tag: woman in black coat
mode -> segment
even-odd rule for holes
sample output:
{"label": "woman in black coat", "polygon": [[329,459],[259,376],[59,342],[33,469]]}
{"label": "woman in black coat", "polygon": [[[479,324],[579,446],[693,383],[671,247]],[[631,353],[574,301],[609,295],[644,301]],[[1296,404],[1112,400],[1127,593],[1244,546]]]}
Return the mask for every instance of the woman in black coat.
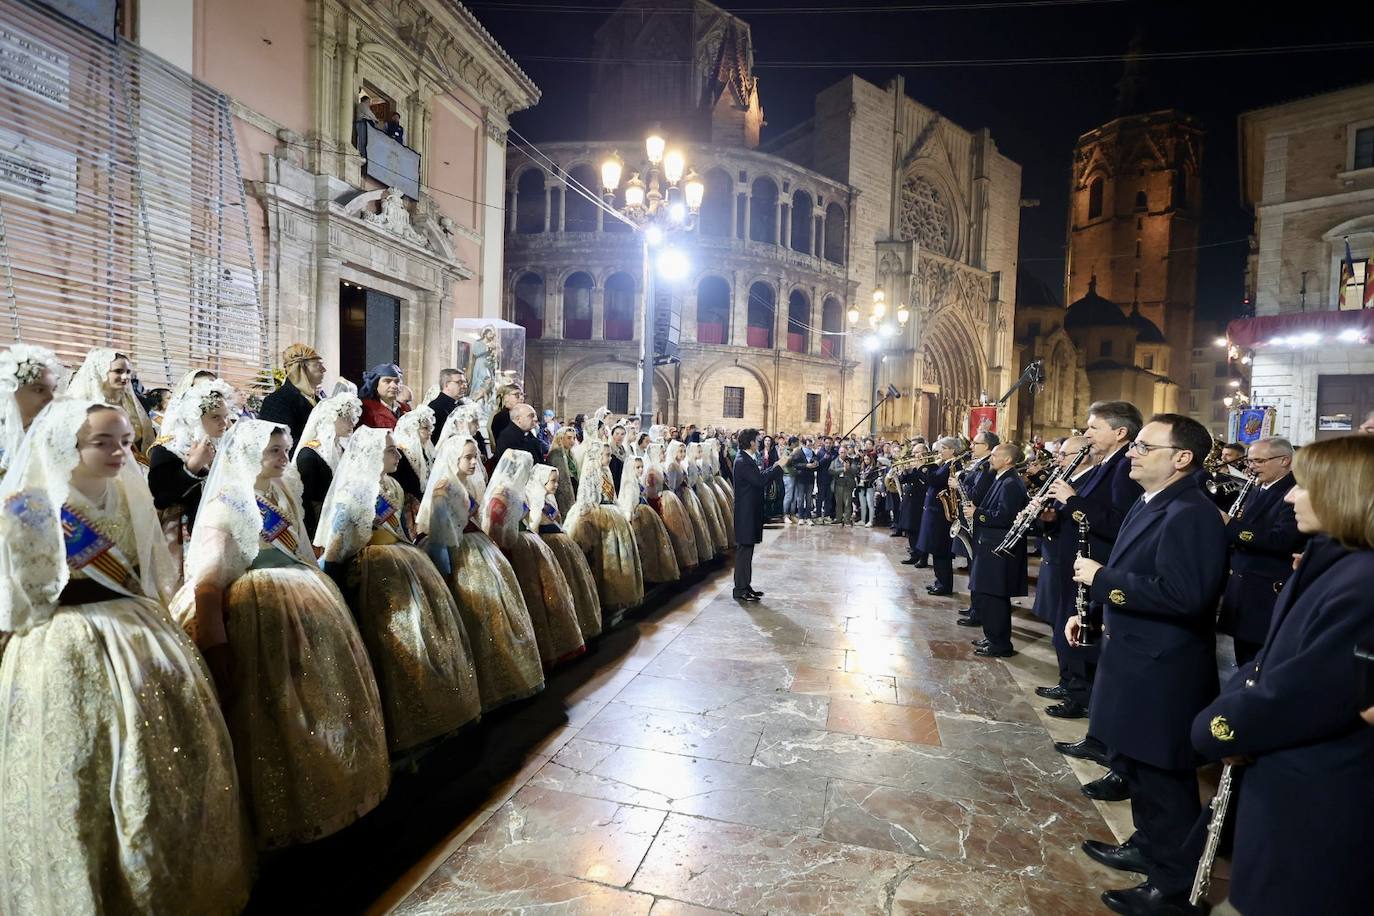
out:
{"label": "woman in black coat", "polygon": [[1246,916],[1283,916],[1306,913],[1340,916],[1369,913],[1374,903],[1374,871],[1367,862],[1370,839],[1374,836],[1374,730],[1359,715],[1371,702],[1360,695],[1361,673],[1352,652],[1374,643],[1374,436],[1349,436],[1310,444],[1298,452],[1292,465],[1296,483],[1285,497],[1294,507],[1300,531],[1315,536],[1278,597],[1267,639],[1255,659],[1240,668],[1215,701],[1194,718],[1193,745],[1206,757],[1231,762],[1239,784],[1233,798],[1236,821],[1230,880],[1230,902]]}
{"label": "woman in black coat", "polygon": [[939,495],[947,490],[950,477],[960,443],[952,437],[946,437],[936,443],[941,463],[935,467],[925,469],[926,490],[923,501],[916,551],[921,554],[929,554],[936,581],[926,590],[933,595],[948,595],[952,593],[953,579],[953,551],[950,533],[951,520],[946,517]]}

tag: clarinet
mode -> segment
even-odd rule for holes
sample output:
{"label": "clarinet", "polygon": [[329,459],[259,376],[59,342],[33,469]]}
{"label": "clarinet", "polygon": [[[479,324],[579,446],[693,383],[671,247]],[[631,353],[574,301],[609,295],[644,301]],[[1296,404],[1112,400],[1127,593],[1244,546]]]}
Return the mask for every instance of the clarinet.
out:
{"label": "clarinet", "polygon": [[1217,793],[1211,804],[1211,815],[1208,822],[1205,846],[1196,872],[1189,899],[1191,905],[1196,906],[1205,895],[1209,887],[1213,865],[1220,842],[1227,810],[1232,792],[1232,764],[1225,764],[1220,777]]}
{"label": "clarinet", "polygon": [[1013,521],[1011,528],[993,552],[998,556],[1011,557],[1016,547],[1025,536],[1038,512],[1032,509],[1045,496],[1056,481],[1069,479],[1090,452],[1091,444],[1084,446],[1076,453],[1067,466],[1054,469],[1032,499],[1025,509],[1021,510]]}
{"label": "clarinet", "polygon": [[[1078,646],[1088,646],[1092,644],[1091,624],[1088,607],[1088,586],[1082,583],[1078,583],[1075,598],[1075,611],[1079,623]],[[1077,556],[1083,558],[1090,558],[1088,539],[1090,526],[1086,518],[1078,524],[1078,549]]]}
{"label": "clarinet", "polygon": [[1257,475],[1247,475],[1244,483],[1230,509],[1229,515],[1233,521],[1242,517],[1244,510],[1244,502],[1249,493],[1257,482]]}

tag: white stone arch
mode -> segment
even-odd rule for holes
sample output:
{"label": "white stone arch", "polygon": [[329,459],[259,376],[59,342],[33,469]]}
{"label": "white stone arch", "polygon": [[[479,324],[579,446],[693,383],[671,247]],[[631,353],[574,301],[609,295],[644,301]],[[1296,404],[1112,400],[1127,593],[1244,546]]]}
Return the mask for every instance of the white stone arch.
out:
{"label": "white stone arch", "polygon": [[385,44],[371,41],[360,43],[357,54],[358,85],[354,91],[361,90],[364,82],[371,83],[396,101],[398,108],[419,90],[419,85],[412,75],[413,65],[409,64]]}
{"label": "white stone arch", "polygon": [[766,372],[750,362],[736,357],[722,357],[711,364],[699,374],[692,390],[692,399],[698,402],[708,381],[721,370],[727,368],[739,368],[755,378],[763,392],[765,401],[765,416],[767,416],[773,400],[772,388]]}
{"label": "white stone arch", "polygon": [[525,160],[511,170],[509,190],[514,193],[518,188],[519,182],[525,173],[531,170],[539,170],[547,187],[551,179],[550,171],[539,163],[528,160]]}
{"label": "white stone arch", "polygon": [[642,270],[626,267],[622,265],[611,265],[600,268],[594,275],[597,289],[604,289],[608,280],[616,274],[627,274],[634,282],[634,287],[637,295],[641,295],[643,290],[643,279]]}
{"label": "white stone arch", "polygon": [[[574,362],[562,371],[556,385],[555,396],[560,407],[555,409],[562,410],[574,382],[590,370],[600,367],[612,367],[637,371],[639,361],[635,358],[611,353],[600,353]],[[677,389],[671,378],[657,366],[654,373],[656,384],[661,384],[670,399],[677,402]],[[630,405],[633,410],[638,397],[637,392],[631,391]]]}

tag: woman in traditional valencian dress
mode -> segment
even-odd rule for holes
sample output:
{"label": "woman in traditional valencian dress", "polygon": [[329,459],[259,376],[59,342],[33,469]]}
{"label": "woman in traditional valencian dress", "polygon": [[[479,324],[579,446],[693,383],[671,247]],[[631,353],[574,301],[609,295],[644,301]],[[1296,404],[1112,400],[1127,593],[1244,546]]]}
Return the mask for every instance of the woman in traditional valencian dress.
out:
{"label": "woman in traditional valencian dress", "polygon": [[561,427],[558,432],[554,435],[547,459],[548,465],[558,470],[555,499],[560,516],[566,516],[574,501],[577,482],[578,466],[573,454],[573,449],[577,444],[576,429],[570,425]]}
{"label": "woman in traditional valencian dress", "polygon": [[480,694],[484,712],[532,695],[543,688],[542,664],[532,623],[512,567],[477,522],[486,481],[479,462],[476,441],[463,432],[448,438],[439,449],[417,520],[418,531],[427,534],[426,550],[439,568],[446,573],[474,653]]}
{"label": "woman in traditional valencian dress", "polygon": [[252,851],[230,739],[209,678],[190,640],[168,618],[165,604],[176,584],[147,486],[128,455],[134,432],[122,411],[85,400],[59,400],[36,420],[5,481],[0,519],[0,630],[14,634],[0,657],[0,914],[236,913],[246,904],[251,884]]}
{"label": "woman in traditional valencian dress", "polygon": [[183,563],[183,550],[187,537],[193,531],[205,481],[208,476],[219,442],[229,427],[228,415],[234,392],[232,386],[216,379],[196,383],[175,396],[164,421],[162,434],[149,452],[148,484],[179,578]]}
{"label": "woman in traditional valencian dress", "polygon": [[334,469],[338,466],[361,415],[362,405],[358,397],[342,392],[322,400],[312,409],[304,430],[304,437],[293,457],[293,464],[301,481],[304,524],[313,542],[322,508],[333,480]]}
{"label": "woman in traditional valencian dress", "polygon": [[481,514],[481,526],[511,562],[533,625],[543,665],[548,669],[584,653],[586,648],[569,584],[551,550],[527,524],[527,488],[533,460],[529,453],[510,448],[502,456],[486,489]]}
{"label": "woman in traditional valencian dress", "polygon": [[427,484],[430,465],[433,459],[434,447],[431,441],[435,423],[434,411],[427,406],[422,405],[411,410],[399,419],[393,434],[395,445],[399,449],[407,471],[396,475],[400,482],[412,481],[419,486],[413,492],[407,488],[406,495],[413,501],[411,515],[422,497]]}
{"label": "woman in traditional valencian dress", "polygon": [[695,535],[691,520],[679,497],[668,486],[663,463],[663,445],[657,441],[650,446],[645,465],[645,496],[650,506],[660,517],[668,534],[680,575],[685,575],[699,564]]}
{"label": "woman in traditional valencian dress", "polygon": [[665,455],[665,480],[670,491],[676,495],[682,504],[691,523],[698,557],[700,563],[708,562],[717,555],[716,543],[707,522],[702,505],[691,485],[685,453],[686,446],[675,439],[667,444]]}
{"label": "woman in traditional valencian dress", "polygon": [[87,400],[122,408],[134,429],[135,439],[132,452],[139,464],[146,466],[148,449],[154,444],[156,434],[144,408],[132,389],[133,369],[131,359],[126,355],[110,348],[96,348],[89,351],[85,360],[72,376],[64,393],[66,397]]}
{"label": "woman in traditional valencian dress", "polygon": [[622,481],[617,505],[630,523],[638,550],[644,582],[654,584],[676,582],[681,576],[669,535],[661,519],[648,502],[644,480],[646,463],[642,457],[627,457],[622,473]]}
{"label": "woman in traditional valencian dress", "polygon": [[207,484],[186,561],[187,581],[172,610],[201,648],[219,687],[259,848],[269,849],[311,841],[338,831],[375,807],[386,792],[389,776],[386,740],[379,694],[364,645],[345,602],[333,582],[318,569],[303,526],[297,487],[287,475],[291,437],[284,425],[243,418],[226,435]]}
{"label": "woman in traditional valencian dress", "polygon": [[582,551],[563,529],[556,496],[559,485],[559,471],[550,465],[534,465],[527,488],[527,525],[537,532],[554,556],[570,589],[580,632],[585,640],[589,641],[600,634],[603,625],[598,590],[595,579]]}
{"label": "woman in traditional valencian dress", "polygon": [[720,445],[717,439],[712,438],[704,441],[702,445],[702,454],[700,464],[706,489],[712,493],[727,539],[727,546],[733,543],[733,497],[725,488],[723,479],[720,472]]}
{"label": "woman in traditional valencian dress", "polygon": [[715,495],[705,482],[704,469],[704,455],[702,443],[687,444],[683,466],[686,477],[691,489],[698,501],[712,541],[716,555],[721,555],[729,548],[731,541],[726,532]]}
{"label": "woman in traditional valencian dress", "polygon": [[387,431],[365,427],[357,429],[338,467],[314,543],[323,549],[324,567],[348,598],[373,664],[382,701],[388,746],[396,756],[453,731],[478,717],[481,707],[471,648],[459,613],[445,580],[422,550],[415,547],[402,515],[405,494],[390,475],[401,458]]}
{"label": "woman in traditional valencian dress", "polygon": [[17,454],[26,432],[42,409],[53,400],[65,370],[55,353],[43,347],[17,343],[0,353],[0,475],[2,475]]}
{"label": "woman in traditional valencian dress", "polygon": [[630,523],[617,508],[611,488],[609,470],[606,465],[605,446],[599,442],[589,442],[583,452],[582,472],[577,499],[566,520],[565,529],[582,551],[597,583],[602,613],[622,611],[640,605],[644,595],[643,576],[638,549]]}

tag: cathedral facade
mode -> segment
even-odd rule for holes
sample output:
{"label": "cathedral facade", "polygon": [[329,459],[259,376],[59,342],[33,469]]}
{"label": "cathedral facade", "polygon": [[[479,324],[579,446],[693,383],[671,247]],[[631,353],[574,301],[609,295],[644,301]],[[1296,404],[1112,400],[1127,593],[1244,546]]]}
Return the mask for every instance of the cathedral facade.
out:
{"label": "cathedral facade", "polygon": [[[957,428],[986,392],[996,395],[1013,381],[1010,335],[1019,215],[1020,167],[1000,154],[987,130],[967,130],[906,96],[900,78],[882,88],[851,75],[817,95],[812,118],[775,137],[762,139],[763,111],[749,25],[707,2],[674,2],[646,15],[614,15],[596,35],[595,52],[605,60],[648,58],[681,62],[679,67],[597,66],[590,123],[605,138],[583,143],[540,143],[540,155],[510,155],[507,172],[506,316],[527,329],[526,380],[530,400],[570,417],[606,404],[619,413],[634,410],[644,280],[639,236],[576,192],[578,187],[598,189],[599,164],[615,150],[630,160],[652,125],[682,149],[707,188],[699,219],[681,242],[692,263],[687,277],[672,285],[656,280],[659,308],[669,306],[680,324],[680,361],[655,368],[655,413],[662,422],[764,427],[795,432],[845,431],[871,409],[875,391],[895,387],[902,396],[883,405],[874,422],[878,431],[931,433]],[[885,291],[890,316],[903,304],[912,316],[904,328],[882,337],[846,320],[851,307],[866,317],[877,289]]]}

